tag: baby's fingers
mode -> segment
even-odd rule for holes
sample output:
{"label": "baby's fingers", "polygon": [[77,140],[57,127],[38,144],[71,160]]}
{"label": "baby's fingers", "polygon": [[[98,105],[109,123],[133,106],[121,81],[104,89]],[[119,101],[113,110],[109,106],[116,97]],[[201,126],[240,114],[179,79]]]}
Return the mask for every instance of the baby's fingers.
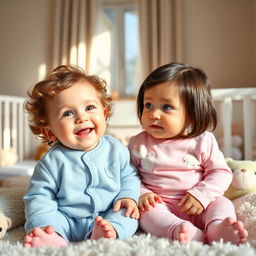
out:
{"label": "baby's fingers", "polygon": [[150,197],[148,198],[149,204],[150,205],[153,207],[155,207],[156,204],[155,197]]}
{"label": "baby's fingers", "polygon": [[121,201],[119,200],[115,203],[114,207],[113,211],[114,209],[114,212],[118,212],[120,210],[121,206]]}
{"label": "baby's fingers", "polygon": [[162,203],[163,202],[161,197],[157,195],[155,195],[154,198],[155,202],[160,203]]}
{"label": "baby's fingers", "polygon": [[149,201],[147,199],[143,200],[139,205],[139,208],[141,211],[145,211],[149,210],[150,206]]}
{"label": "baby's fingers", "polygon": [[133,211],[133,207],[132,206],[128,206],[126,210],[126,215],[125,213],[126,217],[130,217]]}
{"label": "baby's fingers", "polygon": [[187,200],[187,195],[186,195],[182,197],[178,204],[180,206],[185,204]]}
{"label": "baby's fingers", "polygon": [[139,215],[140,216],[138,208],[136,208],[138,207],[134,208],[130,216],[130,217],[135,219],[139,219]]}

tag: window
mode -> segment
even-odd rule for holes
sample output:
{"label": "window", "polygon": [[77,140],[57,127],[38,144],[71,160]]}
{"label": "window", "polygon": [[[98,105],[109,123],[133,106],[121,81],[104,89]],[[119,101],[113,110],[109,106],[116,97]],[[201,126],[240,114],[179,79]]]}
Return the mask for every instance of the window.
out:
{"label": "window", "polygon": [[[101,51],[103,52],[102,56],[98,56],[101,58],[101,74],[104,76],[111,88],[112,97],[119,97],[123,98],[137,95],[139,69],[138,64],[139,45],[138,38],[138,18],[133,1],[121,0],[118,1],[114,0],[104,0],[103,3],[101,15],[101,33],[105,35],[101,42]],[[103,56],[103,55],[105,55],[105,61]]]}

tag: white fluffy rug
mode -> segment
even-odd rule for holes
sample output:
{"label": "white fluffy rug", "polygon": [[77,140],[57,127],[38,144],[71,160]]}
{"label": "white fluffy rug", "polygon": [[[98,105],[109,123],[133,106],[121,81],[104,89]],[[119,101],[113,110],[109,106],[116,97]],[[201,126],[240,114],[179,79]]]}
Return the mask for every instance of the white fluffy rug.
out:
{"label": "white fluffy rug", "polygon": [[65,248],[43,248],[27,249],[22,247],[21,243],[12,243],[8,241],[0,241],[0,255],[9,256],[18,256],[22,255],[29,256],[41,255],[50,256],[57,256],[55,255],[64,256],[166,256],[170,255],[177,256],[185,255],[190,256],[218,256],[222,255],[233,256],[249,256],[256,255],[255,243],[253,242],[238,246],[232,245],[228,243],[215,243],[210,246],[197,242],[191,242],[184,245],[179,244],[179,242],[175,241],[173,242],[167,239],[158,239],[150,235],[140,234],[133,237],[125,241],[101,239],[102,240],[94,241],[89,240],[75,244],[71,244]]}
{"label": "white fluffy rug", "polygon": [[[8,231],[4,239],[0,243],[0,256],[21,256],[19,255],[32,256],[40,255],[47,256],[107,256],[165,256],[172,255],[179,256],[183,255],[190,256],[242,256],[251,256],[256,255],[256,193],[252,193],[233,201],[239,219],[243,221],[249,233],[249,242],[245,244],[238,246],[227,243],[215,243],[210,246],[197,242],[192,242],[182,245],[175,241],[171,241],[168,239],[161,239],[145,234],[137,234],[126,241],[101,239],[97,241],[88,240],[80,243],[74,243],[65,248],[50,248],[27,249],[22,247],[22,241],[24,234],[23,226],[24,220],[24,213],[22,207],[21,197],[14,199],[13,191],[0,189],[0,208],[5,210],[5,214],[11,217],[14,225],[12,229]],[[19,195],[19,190],[15,189],[15,196]]]}

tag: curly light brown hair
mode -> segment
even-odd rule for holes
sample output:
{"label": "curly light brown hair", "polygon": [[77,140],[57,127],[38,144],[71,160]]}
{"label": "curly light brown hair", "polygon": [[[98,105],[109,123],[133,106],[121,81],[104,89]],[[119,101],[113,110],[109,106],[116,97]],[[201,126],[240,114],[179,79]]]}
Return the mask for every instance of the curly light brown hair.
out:
{"label": "curly light brown hair", "polygon": [[42,132],[42,128],[48,125],[47,115],[46,108],[47,101],[53,99],[55,95],[64,90],[69,88],[77,82],[83,80],[88,82],[93,85],[97,92],[99,93],[101,102],[103,107],[107,109],[107,118],[111,117],[112,109],[112,101],[111,97],[107,93],[107,86],[106,81],[95,75],[87,75],[80,67],[72,65],[61,65],[54,69],[49,75],[46,79],[39,82],[33,87],[31,91],[28,91],[28,100],[25,101],[24,105],[24,109],[29,115],[29,125],[33,133],[43,140],[41,141],[50,145],[52,142],[48,140]]}

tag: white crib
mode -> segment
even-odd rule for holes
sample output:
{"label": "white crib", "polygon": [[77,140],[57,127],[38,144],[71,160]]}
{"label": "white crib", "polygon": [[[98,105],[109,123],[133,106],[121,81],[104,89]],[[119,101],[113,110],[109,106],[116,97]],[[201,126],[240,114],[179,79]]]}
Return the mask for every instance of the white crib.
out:
{"label": "white crib", "polygon": [[[256,92],[256,88],[233,88],[231,89],[213,89],[212,92],[213,99],[217,109],[219,122],[217,132],[217,139],[220,135],[220,130],[223,130],[223,152],[226,157],[230,157],[232,150],[232,134],[231,130],[232,122],[235,120],[240,123],[243,128],[243,159],[252,160],[253,158],[253,148],[255,141],[255,112]],[[119,139],[126,143],[129,137],[138,133],[141,129],[139,122],[136,115],[136,100],[116,100],[114,103],[114,113],[109,122],[109,126],[108,130],[110,134],[116,135]]]}
{"label": "white crib", "polygon": [[[35,161],[29,161],[34,157],[38,144],[35,139],[29,128],[26,116],[23,110],[23,105],[25,98],[19,97],[0,95],[0,150],[5,149],[14,148],[18,155],[18,162],[14,166],[0,167],[0,176],[28,175],[32,174]],[[243,136],[244,142],[243,151],[244,159],[253,160],[253,148],[255,141],[255,114],[256,88],[237,88],[235,89],[216,89],[212,90],[212,95],[217,108],[220,123],[218,128],[223,130],[223,152],[225,156],[230,156],[232,151],[231,126],[234,119],[242,123],[243,129]],[[114,115],[110,118],[107,132],[118,138],[126,144],[130,136],[134,135],[141,131],[140,125],[136,115],[136,100],[116,100],[114,103]]]}
{"label": "white crib", "polygon": [[23,109],[23,105],[25,98],[19,97],[0,95],[0,157],[7,155],[2,152],[7,151],[12,147],[17,154],[18,158],[18,162],[14,165],[10,165],[0,166],[0,178],[5,178],[18,175],[23,176],[32,174],[36,162],[33,159],[33,155],[35,151],[35,138],[32,134],[28,125],[27,119],[24,113]]}
{"label": "white crib", "polygon": [[[255,112],[256,92],[256,88],[233,88],[229,89],[212,89],[212,95],[215,103],[220,105],[220,112],[219,114],[220,124],[223,128],[223,134],[224,143],[223,152],[225,156],[231,156],[232,149],[231,128],[232,123],[235,118],[241,123],[243,127],[244,153],[244,159],[251,160],[254,158],[253,153],[253,149],[255,141]],[[235,110],[235,106],[237,107]]]}

